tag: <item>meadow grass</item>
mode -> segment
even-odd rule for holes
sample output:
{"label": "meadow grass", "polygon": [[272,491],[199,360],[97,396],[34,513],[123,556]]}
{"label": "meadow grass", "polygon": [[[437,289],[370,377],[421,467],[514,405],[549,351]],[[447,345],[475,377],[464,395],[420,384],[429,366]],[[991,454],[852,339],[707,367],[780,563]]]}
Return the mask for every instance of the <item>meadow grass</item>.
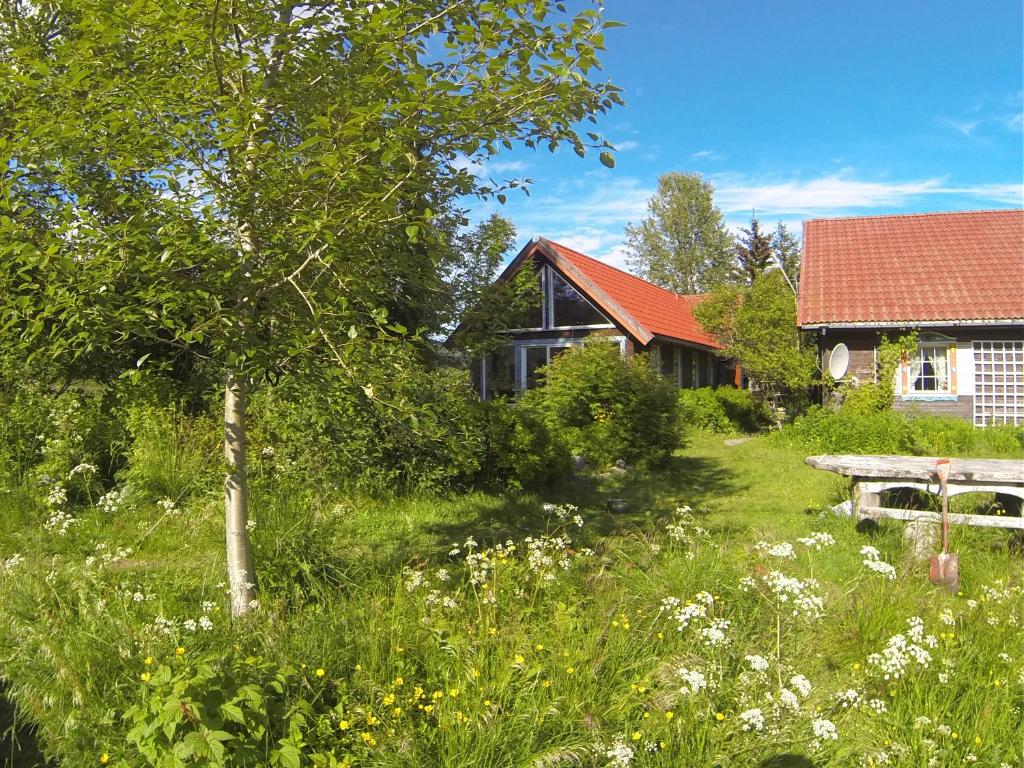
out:
{"label": "meadow grass", "polygon": [[[720,436],[695,434],[662,471],[580,475],[544,495],[469,493],[392,499],[345,496],[277,481],[271,469],[253,479],[254,531],[261,605],[253,619],[232,624],[225,612],[220,498],[215,493],[191,495],[169,511],[144,496],[116,511],[82,507],[64,537],[45,528],[46,511],[26,488],[5,493],[0,535],[0,671],[23,720],[33,725],[44,751],[63,765],[161,765],[566,766],[699,766],[1024,765],[1024,589],[1021,556],[1005,531],[955,529],[953,545],[961,555],[961,593],[947,594],[927,582],[927,565],[906,561],[899,522],[866,536],[828,509],[849,493],[843,479],[805,467],[802,453],[759,436],[730,446]],[[187,753],[180,746],[192,734],[228,734],[219,753]],[[263,722],[245,698],[252,685],[265,693]],[[163,487],[188,488],[190,482],[161,466]],[[608,498],[626,499],[625,512],[608,512]]]}

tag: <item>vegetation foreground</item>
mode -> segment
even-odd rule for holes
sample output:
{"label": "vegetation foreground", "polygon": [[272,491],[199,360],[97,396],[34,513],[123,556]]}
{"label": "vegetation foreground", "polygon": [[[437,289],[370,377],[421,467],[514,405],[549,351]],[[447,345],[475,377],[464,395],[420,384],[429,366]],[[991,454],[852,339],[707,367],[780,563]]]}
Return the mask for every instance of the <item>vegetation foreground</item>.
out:
{"label": "vegetation foreground", "polygon": [[[925,566],[904,563],[899,523],[866,537],[826,508],[847,493],[842,480],[804,467],[802,453],[763,436],[730,447],[720,436],[696,435],[663,472],[576,477],[556,498],[475,493],[455,498],[422,497],[390,502],[324,498],[256,482],[254,536],[260,565],[261,608],[235,626],[227,619],[219,498],[200,497],[187,504],[134,505],[127,496],[92,507],[69,526],[24,524],[35,511],[13,491],[6,495],[0,533],[0,663],[9,696],[49,757],[65,765],[482,766],[1021,765],[1024,760],[1024,659],[1019,642],[1024,621],[1021,559],[1004,531],[955,530],[952,547],[962,555],[962,592],[953,596],[928,585]],[[627,512],[604,512],[609,496],[628,499]],[[22,731],[23,756],[33,747]]]}

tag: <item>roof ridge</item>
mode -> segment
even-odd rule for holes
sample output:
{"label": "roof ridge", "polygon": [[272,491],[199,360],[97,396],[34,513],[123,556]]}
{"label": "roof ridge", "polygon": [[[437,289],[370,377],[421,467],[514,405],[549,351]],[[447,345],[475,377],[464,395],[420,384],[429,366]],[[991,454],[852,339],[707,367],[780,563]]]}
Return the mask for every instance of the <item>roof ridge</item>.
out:
{"label": "roof ridge", "polygon": [[669,294],[674,297],[682,299],[695,298],[699,298],[702,294],[684,294],[676,292],[652,282],[620,268],[614,266],[603,261],[557,242],[541,236],[538,236],[537,240],[563,249],[571,252],[583,258],[596,263],[603,267],[614,271],[631,279],[639,281],[649,286]]}
{"label": "roof ridge", "polygon": [[903,218],[916,218],[959,215],[990,214],[995,213],[1024,213],[1024,208],[1000,208],[996,209],[962,210],[913,213],[881,214],[871,215],[824,217],[813,218],[804,220],[804,223],[855,220]]}

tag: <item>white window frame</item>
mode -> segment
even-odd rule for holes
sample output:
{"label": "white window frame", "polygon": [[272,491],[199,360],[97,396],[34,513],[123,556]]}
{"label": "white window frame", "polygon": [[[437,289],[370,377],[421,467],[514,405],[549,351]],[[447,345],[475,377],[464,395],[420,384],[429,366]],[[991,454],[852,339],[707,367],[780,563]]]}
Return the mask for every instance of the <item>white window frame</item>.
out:
{"label": "white window frame", "polygon": [[[526,349],[539,347],[548,348],[583,346],[587,341],[596,338],[606,339],[608,341],[618,343],[621,355],[625,356],[626,336],[609,336],[605,337],[571,338],[544,338],[515,340],[511,344],[514,349],[515,371],[515,380],[518,392],[526,392],[528,374],[526,364]],[[547,363],[551,362],[551,356],[549,351],[546,356]]]}
{"label": "white window frame", "polygon": [[[956,340],[939,334],[928,334],[920,338],[912,359],[901,362],[900,370],[901,390],[901,399],[905,401],[930,401],[957,400],[957,394],[954,385],[954,372],[956,349]],[[923,368],[926,358],[926,352],[935,352],[940,350],[944,358],[946,384],[943,389],[918,390],[914,388],[913,371],[915,363]],[[901,386],[905,382],[906,386]]]}

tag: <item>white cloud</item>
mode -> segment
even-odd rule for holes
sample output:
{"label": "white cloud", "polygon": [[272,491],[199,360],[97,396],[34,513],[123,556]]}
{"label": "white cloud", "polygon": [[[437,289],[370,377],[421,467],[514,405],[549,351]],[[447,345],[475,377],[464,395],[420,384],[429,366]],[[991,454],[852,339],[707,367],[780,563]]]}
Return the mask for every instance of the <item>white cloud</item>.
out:
{"label": "white cloud", "polygon": [[519,172],[525,170],[527,167],[526,163],[519,161],[495,161],[486,165],[486,169],[488,173],[500,173]]}
{"label": "white cloud", "polygon": [[977,120],[961,120],[949,118],[939,118],[939,122],[943,125],[965,136],[970,136],[977,128],[981,122]]}
{"label": "white cloud", "polygon": [[632,140],[625,140],[615,144],[615,147],[618,151],[623,152],[629,151],[635,149],[639,146],[639,142]]}
{"label": "white cloud", "polygon": [[735,175],[719,175],[711,177],[716,189],[715,200],[725,213],[757,211],[768,216],[774,214],[797,214],[805,216],[838,215],[856,209],[920,209],[921,203],[928,198],[958,197],[977,202],[1020,204],[1023,186],[1019,184],[989,184],[957,186],[948,185],[945,179],[935,178],[900,182],[859,180],[847,171],[807,180],[769,181],[762,182]]}
{"label": "white cloud", "polygon": [[704,149],[693,153],[690,155],[691,159],[699,160],[702,159],[719,159],[720,156],[713,150],[709,149]]}

